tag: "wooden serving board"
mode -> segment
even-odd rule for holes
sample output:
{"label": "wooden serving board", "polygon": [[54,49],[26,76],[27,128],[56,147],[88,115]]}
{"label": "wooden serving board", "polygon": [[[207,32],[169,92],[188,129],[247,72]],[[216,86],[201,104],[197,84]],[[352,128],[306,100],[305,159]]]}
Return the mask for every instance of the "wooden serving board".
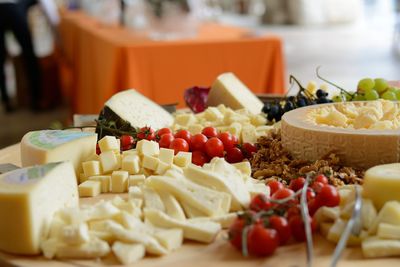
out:
{"label": "wooden serving board", "polygon": [[[304,243],[300,243],[279,247],[273,256],[264,258],[243,257],[240,253],[233,249],[225,239],[227,234],[221,233],[217,240],[211,244],[207,245],[193,242],[187,242],[180,248],[176,251],[168,255],[161,257],[146,257],[138,262],[131,265],[137,267],[159,266],[168,267],[188,266],[193,267],[215,266],[220,267],[232,267],[236,266],[245,267],[259,266],[284,267],[306,266],[306,251]],[[86,267],[115,266],[119,265],[117,260],[112,255],[100,260],[48,260],[41,256],[35,257],[25,257],[12,255],[0,252],[0,266],[21,266],[44,267],[66,267],[77,266]],[[361,248],[348,248],[344,252],[338,266],[343,267],[352,267],[356,266],[369,267],[381,266],[390,267],[400,266],[400,261],[398,258],[368,259],[363,258]],[[313,266],[329,266],[331,258],[335,245],[325,240],[322,236],[316,235],[314,238],[314,253]],[[20,166],[20,159],[19,144],[0,150],[0,164],[10,163]],[[87,198],[81,199],[81,203],[89,204],[94,203],[102,199],[110,199],[114,197],[114,194],[104,194],[94,198]]]}

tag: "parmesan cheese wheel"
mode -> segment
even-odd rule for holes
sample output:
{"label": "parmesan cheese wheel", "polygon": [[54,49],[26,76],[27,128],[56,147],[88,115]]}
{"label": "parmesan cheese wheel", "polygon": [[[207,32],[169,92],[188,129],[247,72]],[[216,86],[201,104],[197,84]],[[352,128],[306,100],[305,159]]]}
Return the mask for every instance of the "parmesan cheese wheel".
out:
{"label": "parmesan cheese wheel", "polygon": [[[380,164],[400,162],[400,129],[389,130],[355,129],[343,128],[316,124],[306,120],[307,116],[316,106],[308,106],[285,113],[281,121],[282,144],[295,158],[313,161],[317,160],[330,152],[335,152],[340,158],[342,164],[352,167],[365,169]],[[323,104],[326,105],[336,105],[334,104]]]}

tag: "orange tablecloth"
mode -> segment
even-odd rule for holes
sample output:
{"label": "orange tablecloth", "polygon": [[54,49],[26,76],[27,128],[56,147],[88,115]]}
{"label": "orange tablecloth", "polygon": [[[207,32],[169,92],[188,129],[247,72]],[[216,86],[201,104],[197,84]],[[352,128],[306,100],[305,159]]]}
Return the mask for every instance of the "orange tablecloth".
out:
{"label": "orange tablecloth", "polygon": [[245,29],[215,24],[205,24],[200,27],[196,38],[176,41],[152,41],[144,36],[122,27],[102,25],[94,19],[80,12],[63,12],[60,29],[63,46],[64,69],[63,73],[64,83],[69,87],[63,91],[71,100],[74,113],[98,113],[107,99],[116,92],[130,88],[134,88],[159,103],[163,104],[179,102],[179,107],[184,107],[183,94],[185,89],[195,85],[204,86],[209,86],[220,73],[229,71],[233,72],[256,93],[283,93],[285,85],[284,80],[284,66],[281,40],[276,37],[252,37],[249,31]]}

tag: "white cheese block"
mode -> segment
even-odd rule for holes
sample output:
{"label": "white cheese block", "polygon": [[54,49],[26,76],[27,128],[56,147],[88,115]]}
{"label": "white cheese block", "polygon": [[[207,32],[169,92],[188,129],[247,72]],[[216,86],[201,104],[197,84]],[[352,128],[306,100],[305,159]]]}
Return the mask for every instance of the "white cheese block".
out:
{"label": "white cheese block", "polygon": [[207,102],[207,106],[217,106],[220,104],[224,104],[224,105],[233,109],[240,109],[245,108],[254,114],[260,113],[263,107],[262,101],[257,98],[233,73],[223,73],[217,77],[217,80],[213,84],[210,91]]}
{"label": "white cheese block", "polygon": [[51,163],[44,165],[20,169],[6,173],[0,176],[0,250],[11,253],[31,255],[40,253],[40,244],[41,238],[47,236],[50,226],[51,220],[56,211],[66,206],[73,207],[77,207],[79,203],[78,191],[74,169],[70,162],[62,163]]}
{"label": "white cheese block", "polygon": [[373,202],[375,206],[379,209],[388,201],[395,200],[400,201],[400,163],[395,163],[393,164],[388,164],[376,166],[371,168],[367,170],[364,177],[363,190],[363,194],[366,198],[370,198]]}
{"label": "white cheese block", "polygon": [[362,247],[363,255],[368,258],[399,256],[400,254],[400,240],[389,240],[372,237],[367,239],[362,242]]}
{"label": "white cheese block", "polygon": [[101,152],[104,152],[112,150],[112,151],[119,152],[120,150],[120,145],[115,136],[104,136],[103,138],[98,141],[98,144]]}
{"label": "white cheese block", "polygon": [[140,127],[149,126],[154,129],[158,129],[171,126],[173,123],[173,118],[171,114],[170,114],[160,106],[136,91],[136,90],[131,89],[129,90],[122,91],[112,96],[105,104],[105,106],[109,107],[112,111],[122,119],[130,123],[134,127]]}
{"label": "white cheese block", "polygon": [[78,188],[80,198],[81,197],[92,197],[96,196],[100,194],[102,190],[102,185],[100,181],[91,180],[87,180],[79,185]]}
{"label": "white cheese block", "polygon": [[74,131],[66,130],[43,130],[39,131],[32,131],[25,134],[21,141],[21,162],[23,167],[35,165],[39,165],[51,162],[71,161],[77,174],[81,173],[81,163],[92,155],[96,153],[97,134],[89,132]]}

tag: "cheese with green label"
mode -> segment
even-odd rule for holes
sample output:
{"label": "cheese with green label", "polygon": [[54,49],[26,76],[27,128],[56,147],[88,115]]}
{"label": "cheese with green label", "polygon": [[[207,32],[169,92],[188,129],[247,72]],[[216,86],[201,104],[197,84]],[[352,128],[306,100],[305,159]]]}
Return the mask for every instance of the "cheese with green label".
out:
{"label": "cheese with green label", "polygon": [[73,165],[77,174],[81,173],[81,163],[91,156],[96,154],[96,150],[97,134],[91,132],[87,132],[66,130],[42,130],[38,131],[32,131],[25,134],[21,141],[21,162],[23,167],[45,164],[52,162],[70,161]]}
{"label": "cheese with green label", "polygon": [[19,169],[0,175],[0,250],[11,253],[29,255],[40,254],[40,240],[47,235],[50,229],[50,223],[55,212],[64,207],[77,207],[79,203],[78,190],[75,173],[71,162],[64,162],[60,163],[50,163],[45,165]]}

